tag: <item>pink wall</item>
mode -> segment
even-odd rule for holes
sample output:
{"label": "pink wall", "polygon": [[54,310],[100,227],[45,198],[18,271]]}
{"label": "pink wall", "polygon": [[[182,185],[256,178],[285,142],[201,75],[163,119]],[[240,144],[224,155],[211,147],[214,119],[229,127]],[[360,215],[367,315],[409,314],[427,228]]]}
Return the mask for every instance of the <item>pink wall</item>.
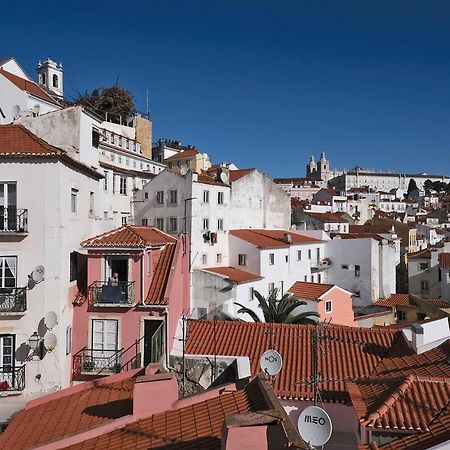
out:
{"label": "pink wall", "polygon": [[[353,327],[357,324],[354,320],[354,315],[352,305],[352,296],[345,291],[335,286],[322,296],[318,304],[318,312],[320,316],[320,320],[327,320],[331,319],[331,324],[344,325]],[[332,301],[332,310],[330,314],[325,311],[325,303],[328,299]]]}

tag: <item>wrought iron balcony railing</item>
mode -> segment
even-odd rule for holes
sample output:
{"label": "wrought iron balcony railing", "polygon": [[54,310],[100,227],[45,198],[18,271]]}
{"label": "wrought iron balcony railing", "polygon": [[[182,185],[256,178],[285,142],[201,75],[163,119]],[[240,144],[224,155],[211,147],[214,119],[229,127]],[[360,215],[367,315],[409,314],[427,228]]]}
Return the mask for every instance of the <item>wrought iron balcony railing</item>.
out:
{"label": "wrought iron balcony railing", "polygon": [[135,297],[134,288],[135,282],[120,282],[100,281],[96,281],[89,286],[89,301],[91,306],[130,306],[134,304]]}
{"label": "wrought iron balcony railing", "polygon": [[27,291],[25,287],[15,287],[13,288],[0,288],[0,314],[4,313],[25,312],[27,308],[26,295]]}
{"label": "wrought iron balcony railing", "polygon": [[24,390],[25,386],[25,365],[19,367],[5,366],[0,366],[0,392],[11,391],[20,391]]}
{"label": "wrought iron balcony railing", "polygon": [[85,347],[73,356],[73,373],[75,378],[78,375],[108,375],[112,373],[119,373],[122,367],[121,360],[121,354],[122,350],[112,350],[90,349]]}
{"label": "wrought iron balcony railing", "polygon": [[20,209],[13,207],[0,207],[0,233],[28,233],[28,209]]}

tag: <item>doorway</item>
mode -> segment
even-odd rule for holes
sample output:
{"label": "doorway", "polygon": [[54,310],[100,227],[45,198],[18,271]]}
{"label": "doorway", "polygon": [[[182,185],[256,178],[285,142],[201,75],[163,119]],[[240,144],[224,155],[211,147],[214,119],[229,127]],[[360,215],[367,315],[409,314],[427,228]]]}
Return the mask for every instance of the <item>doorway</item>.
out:
{"label": "doorway", "polygon": [[128,257],[124,257],[108,256],[106,259],[105,273],[106,277],[106,281],[111,279],[114,273],[118,273],[118,280],[121,282],[128,282],[128,272],[129,270]]}
{"label": "doorway", "polygon": [[151,363],[158,363],[161,359],[165,352],[164,325],[165,320],[144,320],[144,359],[143,357],[144,367]]}

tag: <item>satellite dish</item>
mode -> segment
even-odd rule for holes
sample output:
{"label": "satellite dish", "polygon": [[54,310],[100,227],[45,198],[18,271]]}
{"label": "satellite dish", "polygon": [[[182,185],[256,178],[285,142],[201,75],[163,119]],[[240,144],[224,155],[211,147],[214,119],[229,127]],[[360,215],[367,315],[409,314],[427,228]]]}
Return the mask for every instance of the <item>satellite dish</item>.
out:
{"label": "satellite dish", "polygon": [[40,265],[36,267],[31,274],[31,277],[32,279],[36,284],[41,282],[44,278],[44,267],[41,265]]}
{"label": "satellite dish", "polygon": [[271,376],[277,375],[280,371],[282,367],[282,358],[280,354],[276,350],[270,349],[263,353],[260,359],[260,366],[263,372]]}
{"label": "satellite dish", "polygon": [[311,406],[304,409],[300,415],[298,421],[298,431],[305,442],[313,446],[322,446],[329,441],[332,433],[332,423],[330,417],[324,409],[316,406]]}
{"label": "satellite dish", "polygon": [[13,117],[15,117],[19,115],[20,111],[20,106],[18,105],[14,105],[12,109],[12,113]]}
{"label": "satellite dish", "polygon": [[49,311],[46,315],[44,319],[44,323],[46,327],[48,330],[52,330],[57,323],[57,316],[55,312],[53,311]]}
{"label": "satellite dish", "polygon": [[180,174],[183,176],[185,176],[186,175],[188,171],[188,167],[186,166],[182,166],[180,170]]}
{"label": "satellite dish", "polygon": [[227,173],[223,172],[220,174],[220,178],[223,183],[228,183],[229,179],[229,177]]}
{"label": "satellite dish", "polygon": [[53,351],[57,344],[57,338],[55,334],[53,333],[46,333],[45,337],[44,338],[44,345],[45,349],[49,352]]}
{"label": "satellite dish", "polygon": [[353,265],[349,265],[348,268],[350,271],[354,271],[355,270],[355,266]]}

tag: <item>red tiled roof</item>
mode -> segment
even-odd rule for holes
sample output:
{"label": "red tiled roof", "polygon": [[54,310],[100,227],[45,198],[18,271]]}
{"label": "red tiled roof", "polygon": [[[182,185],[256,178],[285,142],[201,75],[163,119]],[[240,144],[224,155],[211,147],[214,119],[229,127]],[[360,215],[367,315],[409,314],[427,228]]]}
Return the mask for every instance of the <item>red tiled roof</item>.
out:
{"label": "red tiled roof", "polygon": [[450,253],[446,252],[444,252],[439,254],[439,267],[442,269],[450,269]]}
{"label": "red tiled roof", "polygon": [[[385,299],[381,299],[374,302],[374,305],[379,306],[389,307],[400,306],[406,307],[419,308],[419,307],[414,300],[414,298],[408,294],[392,294],[389,298]],[[423,299],[423,301],[439,308],[450,308],[450,303],[443,300],[437,299]]]}
{"label": "red tiled roof", "polygon": [[343,213],[321,213],[306,211],[304,211],[304,213],[314,218],[323,222],[345,223],[349,223],[347,222],[349,221],[342,217]]}
{"label": "red tiled roof", "polygon": [[67,447],[68,450],[88,450],[150,449],[157,448],[202,450],[221,449],[222,424],[227,416],[267,410],[272,408],[261,389],[257,387],[254,380],[244,389],[223,394],[215,397],[177,410],[167,411],[139,420],[107,434]]}
{"label": "red tiled roof", "polygon": [[358,225],[354,225],[350,224],[349,228],[349,232],[352,233],[363,233],[386,234],[391,234],[396,232],[392,230],[392,226],[387,224],[388,225],[381,225],[375,224],[377,225],[368,224]]}
{"label": "red tiled roof", "polygon": [[[319,371],[324,381],[320,386],[323,397],[329,400],[345,402],[346,388],[344,381],[369,376],[389,353],[395,350],[401,355],[409,355],[411,351],[402,336],[401,330],[383,329],[383,328],[371,329],[335,326],[331,326],[322,331],[326,348],[319,359]],[[189,355],[212,355],[249,356],[252,374],[259,371],[259,360],[263,352],[271,345],[270,324],[262,323],[223,321],[199,321],[189,320],[188,325],[188,337],[186,350]],[[276,378],[275,389],[279,397],[290,399],[312,399],[312,387],[308,382],[311,378],[311,336],[312,326],[284,324],[272,324],[273,348],[280,352],[283,358],[283,368]]]}
{"label": "red tiled roof", "polygon": [[37,97],[53,104],[58,105],[55,99],[53,98],[34,82],[27,80],[9,72],[0,67],[0,73],[17,87],[22,90],[28,92],[36,97]]}
{"label": "red tiled roof", "polygon": [[[286,248],[294,244],[305,244],[322,242],[321,240],[286,230],[276,230],[254,229],[235,229],[229,231],[230,234],[238,238],[249,242],[259,248]],[[290,242],[287,242],[285,237],[286,235],[290,236]]]}
{"label": "red tiled roof", "polygon": [[171,161],[179,159],[183,159],[192,158],[199,154],[198,150],[192,149],[186,149],[188,150],[183,150],[173,155],[165,160],[166,161]]}
{"label": "red tiled roof", "polygon": [[263,277],[246,271],[229,266],[224,267],[214,267],[206,268],[202,269],[203,271],[210,272],[220,275],[229,280],[237,284],[250,282],[262,279]]}
{"label": "red tiled roof", "polygon": [[168,243],[175,243],[176,239],[154,227],[142,226],[126,225],[86,240],[81,243],[81,247],[91,248],[116,247],[141,248],[152,245],[160,245]]}
{"label": "red tiled roof", "polygon": [[431,251],[428,249],[424,249],[413,253],[408,254],[408,260],[415,259],[430,259],[431,257]]}
{"label": "red tiled roof", "polygon": [[330,290],[335,285],[328,284],[324,284],[298,281],[288,289],[288,292],[293,294],[298,299],[318,301],[320,297]]}
{"label": "red tiled roof", "polygon": [[246,169],[230,170],[229,173],[229,177],[231,182],[237,181],[239,179],[247,175],[257,169],[251,168],[250,169]]}
{"label": "red tiled roof", "polygon": [[338,236],[342,239],[370,239],[368,238],[374,239],[378,241],[382,241],[384,239],[379,234],[371,233],[358,233],[351,232],[347,233],[331,233],[331,237]]}
{"label": "red tiled roof", "polygon": [[154,271],[150,287],[144,304],[163,305],[168,305],[167,297],[165,296],[167,284],[172,266],[172,262],[175,254],[176,243],[168,243],[162,250]]}
{"label": "red tiled roof", "polygon": [[[101,381],[90,382],[91,386],[87,388],[81,385],[76,389],[72,389],[70,395],[59,396],[53,400],[38,399],[36,407],[32,404],[19,412],[4,433],[0,434],[0,448],[17,450],[34,448],[47,442],[115,420],[110,415],[101,413],[101,409],[110,408],[110,412],[114,412],[115,417],[121,417],[132,413],[132,403],[135,378],[142,370],[136,370],[129,373],[128,377],[124,380],[124,374],[117,375]],[[121,381],[113,381],[120,377]]]}
{"label": "red tiled roof", "polygon": [[201,171],[198,175],[196,183],[218,185],[226,187],[229,187],[229,185],[224,183],[220,180],[213,176],[211,176],[205,171]]}

